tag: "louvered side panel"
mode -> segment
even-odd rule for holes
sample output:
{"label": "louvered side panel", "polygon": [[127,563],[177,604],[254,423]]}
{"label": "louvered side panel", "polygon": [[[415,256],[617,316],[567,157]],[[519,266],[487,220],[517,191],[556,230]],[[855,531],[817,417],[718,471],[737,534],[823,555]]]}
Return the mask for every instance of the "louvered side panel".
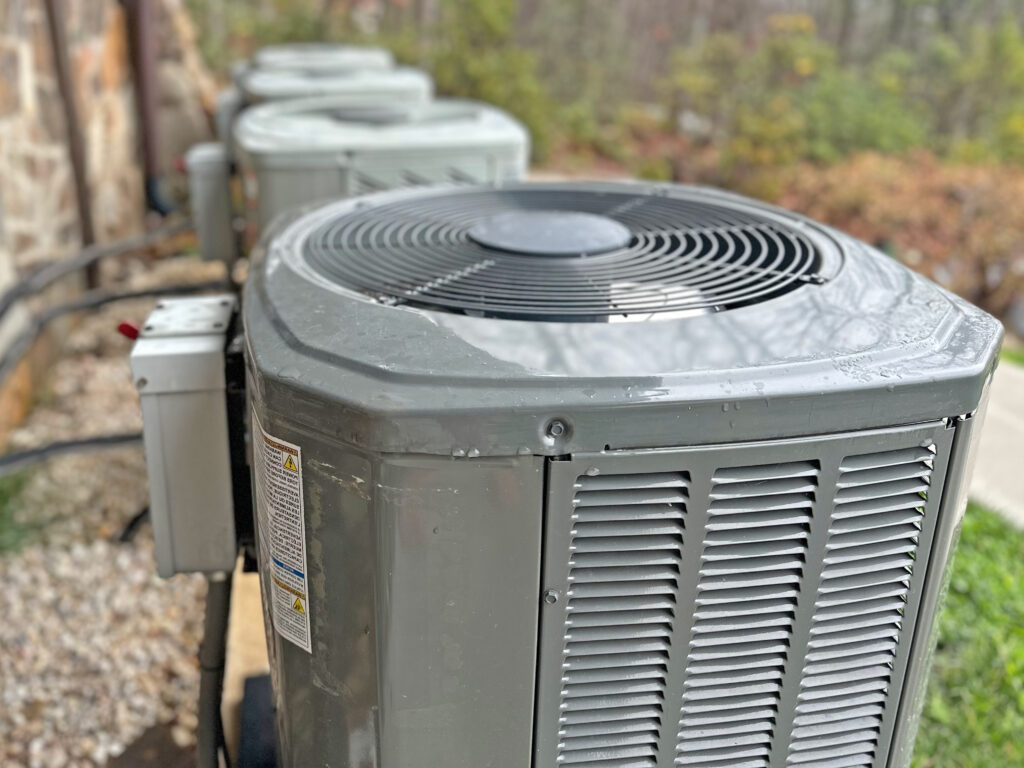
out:
{"label": "louvered side panel", "polygon": [[676,616],[680,563],[689,480],[686,472],[579,476],[574,494],[559,719],[558,760],[563,765],[625,768],[655,766],[665,704],[665,686],[673,627]]}
{"label": "louvered side panel", "polygon": [[372,175],[364,171],[359,170],[354,173],[352,180],[351,194],[358,196],[366,195],[387,190],[397,185],[383,179]]}
{"label": "louvered side panel", "polygon": [[699,768],[884,768],[908,676],[927,645],[932,622],[917,623],[923,599],[933,599],[940,575],[929,568],[938,520],[943,519],[944,483],[955,429],[947,421],[905,427],[760,443],[584,453],[549,462],[536,700],[535,765],[688,767]]}
{"label": "louvered side panel", "polygon": [[767,767],[806,555],[820,469],[817,460],[720,469],[713,474],[682,701],[675,764],[692,768],[757,768]]}
{"label": "louvered side panel", "polygon": [[848,456],[840,464],[834,504],[794,718],[787,760],[789,766],[815,765],[830,768],[873,767],[886,757],[878,751],[887,709],[899,699],[890,689],[903,631],[904,618],[935,461],[935,448],[931,445]]}

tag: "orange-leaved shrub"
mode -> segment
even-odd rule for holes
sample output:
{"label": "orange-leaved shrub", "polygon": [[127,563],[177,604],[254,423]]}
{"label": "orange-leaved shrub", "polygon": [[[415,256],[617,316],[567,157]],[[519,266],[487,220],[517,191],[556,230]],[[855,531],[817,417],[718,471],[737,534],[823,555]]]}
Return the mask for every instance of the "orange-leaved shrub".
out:
{"label": "orange-leaved shrub", "polygon": [[900,157],[864,153],[830,166],[800,164],[786,170],[776,202],[866,240],[999,317],[1014,299],[1024,298],[1024,169],[1013,166],[947,164],[924,151]]}

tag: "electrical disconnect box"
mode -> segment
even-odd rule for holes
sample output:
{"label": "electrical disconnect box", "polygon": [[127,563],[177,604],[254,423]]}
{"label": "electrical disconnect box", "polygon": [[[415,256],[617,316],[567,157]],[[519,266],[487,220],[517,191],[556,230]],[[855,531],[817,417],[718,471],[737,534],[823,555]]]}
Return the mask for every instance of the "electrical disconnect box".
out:
{"label": "electrical disconnect box", "polygon": [[225,392],[225,350],[228,328],[238,300],[232,295],[162,299],[144,325],[131,354],[132,373],[139,392],[144,425],[144,442],[150,486],[150,506],[159,575],[167,577],[176,573],[230,571],[234,567],[237,551],[233,506],[227,408]]}

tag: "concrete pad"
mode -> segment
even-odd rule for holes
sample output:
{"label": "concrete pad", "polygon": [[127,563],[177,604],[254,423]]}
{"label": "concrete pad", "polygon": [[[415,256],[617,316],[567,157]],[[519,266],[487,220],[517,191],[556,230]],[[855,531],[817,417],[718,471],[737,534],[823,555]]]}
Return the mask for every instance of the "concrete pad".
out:
{"label": "concrete pad", "polygon": [[970,488],[970,497],[983,505],[1003,514],[1008,520],[1020,528],[1024,528],[1024,368],[1003,360],[995,374]]}

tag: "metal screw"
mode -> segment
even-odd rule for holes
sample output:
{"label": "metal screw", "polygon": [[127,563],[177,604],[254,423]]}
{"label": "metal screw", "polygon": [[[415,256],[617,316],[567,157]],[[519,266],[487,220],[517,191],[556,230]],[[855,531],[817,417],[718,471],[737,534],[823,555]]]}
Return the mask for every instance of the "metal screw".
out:
{"label": "metal screw", "polygon": [[547,424],[546,433],[549,437],[556,438],[562,437],[567,433],[568,428],[565,422],[558,419],[554,419]]}
{"label": "metal screw", "polygon": [[547,589],[544,594],[544,600],[546,604],[552,605],[556,604],[560,598],[560,594],[557,590],[553,589]]}

